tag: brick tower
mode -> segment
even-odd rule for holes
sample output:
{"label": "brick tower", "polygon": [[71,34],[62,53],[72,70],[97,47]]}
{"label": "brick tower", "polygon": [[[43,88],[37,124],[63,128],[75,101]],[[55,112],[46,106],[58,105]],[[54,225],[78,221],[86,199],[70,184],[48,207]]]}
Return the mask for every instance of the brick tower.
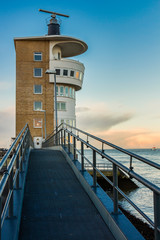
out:
{"label": "brick tower", "polygon": [[56,88],[57,96],[58,124],[65,122],[72,126],[76,125],[75,107],[76,101],[76,92],[81,89],[83,81],[84,71],[84,65],[78,61],[72,59],[68,59],[68,57],[73,57],[84,53],[87,49],[87,44],[81,40],[71,37],[60,35],[59,26],[54,14],[52,17],[48,26],[48,35],[33,37],[23,37],[14,39],[16,54],[16,136],[26,123],[28,123],[30,128],[31,134],[35,143],[35,147],[39,148],[45,135],[49,135],[54,129],[54,87],[53,80],[54,76],[52,75],[45,74],[47,69],[55,70],[56,74],[57,90]]}

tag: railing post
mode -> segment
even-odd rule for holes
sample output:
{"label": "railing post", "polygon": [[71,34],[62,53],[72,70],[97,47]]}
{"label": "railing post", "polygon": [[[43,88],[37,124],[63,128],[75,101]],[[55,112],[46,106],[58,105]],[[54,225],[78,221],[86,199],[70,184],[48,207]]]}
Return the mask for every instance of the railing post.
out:
{"label": "railing post", "polygon": [[11,196],[9,204],[9,217],[13,217],[13,170],[12,168],[10,175],[9,182],[9,186],[11,194]]}
{"label": "railing post", "polygon": [[68,153],[70,153],[70,134],[68,132]]}
{"label": "railing post", "polygon": [[58,134],[58,145],[60,145],[60,131]]}
{"label": "railing post", "polygon": [[97,151],[93,150],[93,187],[96,187],[97,185],[97,179],[96,168],[95,170],[96,166],[96,152]]}
{"label": "railing post", "polygon": [[63,130],[61,128],[61,144],[63,147]]}
{"label": "railing post", "polygon": [[1,240],[1,221],[2,207],[2,196],[0,196],[0,240]]}
{"label": "railing post", "polygon": [[154,229],[155,227],[154,232],[155,236],[155,240],[159,240],[160,238],[160,233],[157,228],[160,228],[160,195],[158,193],[154,192],[153,195],[154,193]]}
{"label": "railing post", "polygon": [[130,170],[132,171],[133,170],[132,161],[132,156],[130,156]]}
{"label": "railing post", "polygon": [[117,166],[113,163],[113,194],[114,208],[114,214],[118,214],[118,191],[114,188],[118,186],[118,170]]}
{"label": "railing post", "polygon": [[23,142],[20,149],[20,150],[21,163],[20,164],[20,172],[24,171],[23,170]]}
{"label": "railing post", "polygon": [[19,152],[16,159],[16,170],[18,170],[18,172],[16,180],[16,186],[17,190],[19,187]]}
{"label": "railing post", "polygon": [[64,129],[64,149],[66,146],[66,133]]}
{"label": "railing post", "polygon": [[81,170],[84,171],[84,145],[82,141],[81,144]]}
{"label": "railing post", "polygon": [[74,160],[76,160],[76,139],[77,138],[73,137],[73,144],[74,150],[73,148],[74,152]]}

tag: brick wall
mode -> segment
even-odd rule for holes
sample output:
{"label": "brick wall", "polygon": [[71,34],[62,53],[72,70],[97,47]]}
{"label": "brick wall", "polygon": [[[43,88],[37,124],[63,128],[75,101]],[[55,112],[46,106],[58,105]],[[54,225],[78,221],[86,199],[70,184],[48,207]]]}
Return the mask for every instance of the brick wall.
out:
{"label": "brick wall", "polygon": [[[16,56],[16,136],[26,123],[30,124],[29,125],[32,137],[37,136],[42,136],[42,129],[34,128],[33,125],[33,118],[43,118],[43,135],[44,133],[44,113],[38,111],[34,111],[34,101],[42,101],[42,107],[46,112],[46,122],[47,134],[50,134],[53,130],[53,84],[49,84],[49,76],[45,72],[49,67],[49,41],[45,41],[43,40],[39,41],[29,40],[31,41],[25,40],[15,40]],[[37,78],[33,76],[33,72],[34,68],[43,68],[43,74],[41,78]],[[41,94],[34,94],[33,89],[34,91],[34,84],[42,85],[43,90]],[[34,52],[42,52],[42,61],[40,62],[34,61]]]}

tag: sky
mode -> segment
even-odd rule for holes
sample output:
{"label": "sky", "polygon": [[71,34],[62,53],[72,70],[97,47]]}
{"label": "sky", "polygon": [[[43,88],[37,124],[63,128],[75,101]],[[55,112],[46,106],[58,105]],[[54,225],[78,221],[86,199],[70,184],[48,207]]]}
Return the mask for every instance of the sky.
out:
{"label": "sky", "polygon": [[0,147],[8,147],[10,143],[10,139],[15,136],[15,86],[16,74],[15,51],[13,37],[41,36],[47,33],[46,21],[51,15],[39,12],[39,8],[62,13],[70,16],[70,18],[61,18],[61,34],[78,38],[86,42],[88,46],[88,51],[81,55],[73,58],[85,64],[85,75],[82,89],[76,94],[76,105],[77,127],[124,148],[145,148],[160,147],[160,66],[160,0],[109,0],[89,1],[85,0],[78,1],[68,0],[54,1],[48,0],[44,1],[40,0],[9,1],[1,1],[0,16],[0,30],[1,34],[0,41],[0,136]]}

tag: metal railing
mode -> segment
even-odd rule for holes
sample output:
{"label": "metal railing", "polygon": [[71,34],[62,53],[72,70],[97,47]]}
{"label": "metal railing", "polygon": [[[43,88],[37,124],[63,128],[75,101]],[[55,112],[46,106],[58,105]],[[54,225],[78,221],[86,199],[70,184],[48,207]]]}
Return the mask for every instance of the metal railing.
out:
{"label": "metal railing", "polygon": [[[154,228],[155,240],[160,239],[160,188],[156,185],[144,178],[133,170],[133,158],[138,160],[156,169],[160,170],[160,165],[156,163],[129,151],[119,147],[111,143],[106,141],[86,132],[74,127],[68,125],[63,123],[58,128],[57,134],[53,134],[49,137],[48,137],[46,141],[43,145],[44,147],[53,146],[58,142],[58,145],[62,145],[65,148],[67,148],[70,154],[72,151],[75,161],[77,158],[77,153],[80,154],[81,168],[82,171],[85,171],[85,160],[92,166],[93,172],[93,185],[96,189],[97,185],[97,172],[113,187],[113,194],[114,214],[118,214],[118,193],[125,198],[128,203],[140,213],[143,218]],[[118,186],[118,168],[127,174],[132,178],[135,179],[153,192],[154,217],[154,222],[132,201],[128,197]],[[99,154],[103,158],[108,160],[112,164],[113,168],[113,182],[107,177],[102,173],[100,169],[98,169],[96,158],[97,154]],[[120,152],[125,154],[129,156],[129,167],[125,166],[114,158],[104,152],[105,146],[108,146],[119,151]],[[84,147],[88,148],[92,150],[92,163],[85,155]],[[97,148],[97,144],[101,144],[101,149]],[[77,147],[77,142],[80,146],[80,151]],[[89,143],[96,140],[96,144]]]}
{"label": "metal railing", "polygon": [[0,229],[0,240],[1,238],[1,232],[5,218],[12,218],[14,215],[14,205],[13,207],[14,201],[14,189],[19,189],[20,185],[19,180],[19,176],[22,171],[23,173],[23,166],[25,161],[25,157],[29,148],[34,145],[33,144],[28,125],[26,124],[24,128],[21,131],[13,143],[0,162],[0,173],[1,177],[0,184],[0,213],[1,211],[0,224],[1,228]]}

